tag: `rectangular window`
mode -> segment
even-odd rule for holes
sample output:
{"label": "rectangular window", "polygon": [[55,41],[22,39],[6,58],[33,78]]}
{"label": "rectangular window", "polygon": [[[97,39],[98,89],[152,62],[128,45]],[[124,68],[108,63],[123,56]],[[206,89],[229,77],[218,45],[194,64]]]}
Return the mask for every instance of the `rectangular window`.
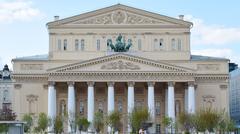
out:
{"label": "rectangular window", "polygon": [[82,116],[84,113],[84,102],[82,101],[80,101],[80,107],[79,111]]}
{"label": "rectangular window", "polygon": [[157,134],[161,133],[161,125],[160,124],[156,124],[156,132]]}
{"label": "rectangular window", "polygon": [[60,52],[61,50],[61,40],[59,38],[57,42],[57,47]]}
{"label": "rectangular window", "polygon": [[97,45],[97,51],[100,51],[100,40],[98,39],[96,43]]}
{"label": "rectangular window", "polygon": [[160,116],[161,113],[160,108],[160,102],[156,102],[156,108],[155,106],[156,112],[155,114],[158,116]]}
{"label": "rectangular window", "polygon": [[160,50],[164,49],[163,48],[164,40],[162,39],[160,39],[159,46]]}
{"label": "rectangular window", "polygon": [[81,42],[81,51],[84,51],[84,39],[82,39]]}
{"label": "rectangular window", "polygon": [[75,41],[75,50],[78,51],[79,49],[79,40],[77,38]]}
{"label": "rectangular window", "polygon": [[175,39],[173,39],[171,40],[172,50],[174,50],[175,52],[176,48],[176,43]]}
{"label": "rectangular window", "polygon": [[67,49],[67,39],[64,39],[64,43],[63,50],[66,51]]}
{"label": "rectangular window", "polygon": [[182,47],[181,49],[181,43],[182,45],[181,40],[182,39],[178,39],[178,51],[181,51]]}

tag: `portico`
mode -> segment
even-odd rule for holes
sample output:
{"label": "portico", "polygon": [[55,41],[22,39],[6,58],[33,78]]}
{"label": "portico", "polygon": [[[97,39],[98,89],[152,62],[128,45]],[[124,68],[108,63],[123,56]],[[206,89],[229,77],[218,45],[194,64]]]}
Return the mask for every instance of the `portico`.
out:
{"label": "portico", "polygon": [[[50,83],[57,83],[54,85],[49,85],[49,99],[48,103],[49,107],[49,113],[51,113],[51,117],[61,113],[63,109],[61,105],[61,100],[66,100],[68,105],[66,105],[69,117],[73,120],[76,114],[80,114],[88,119],[88,121],[93,122],[95,112],[100,111],[104,113],[108,113],[114,110],[121,112],[126,117],[122,120],[127,124],[127,114],[131,112],[134,107],[148,107],[151,117],[152,122],[156,124],[160,122],[161,117],[165,115],[174,119],[177,114],[184,111],[185,104],[184,100],[188,100],[187,106],[188,112],[193,113],[195,110],[194,73],[190,72],[187,68],[178,68],[177,66],[167,65],[162,63],[147,61],[138,57],[122,53],[117,54],[104,57],[100,61],[94,64],[94,60],[90,61],[87,69],[91,69],[91,66],[95,66],[96,71],[83,69],[81,66],[86,66],[85,63],[78,63],[50,70],[49,77]],[[188,96],[183,95],[187,84]],[[123,131],[127,131],[127,126],[122,126]],[[162,69],[162,71],[150,71],[150,70]],[[114,69],[113,66],[112,68],[110,63],[115,63]],[[143,69],[144,65],[148,65],[149,66]],[[108,67],[108,71],[104,69]],[[100,72],[98,69],[104,70]],[[160,112],[156,110],[160,108]],[[164,106],[166,101],[167,106]],[[55,91],[57,93],[51,93]]]}

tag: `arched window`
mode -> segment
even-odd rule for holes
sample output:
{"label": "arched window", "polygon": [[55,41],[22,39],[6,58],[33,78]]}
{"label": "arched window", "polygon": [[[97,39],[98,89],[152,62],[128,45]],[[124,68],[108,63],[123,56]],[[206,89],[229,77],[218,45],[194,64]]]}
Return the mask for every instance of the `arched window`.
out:
{"label": "arched window", "polygon": [[3,102],[7,102],[9,99],[9,91],[8,90],[4,90],[3,95]]}
{"label": "arched window", "polygon": [[142,43],[141,39],[138,39],[138,50],[141,51],[142,49]]}
{"label": "arched window", "polygon": [[161,51],[163,48],[164,41],[161,37],[159,44],[159,47]]}
{"label": "arched window", "polygon": [[155,51],[159,50],[159,46],[158,39],[154,39],[154,49]]}
{"label": "arched window", "polygon": [[59,38],[57,42],[57,47],[60,52],[61,50],[61,40]]}
{"label": "arched window", "polygon": [[66,51],[67,49],[67,39],[64,39],[64,43],[63,50]]}
{"label": "arched window", "polygon": [[81,51],[85,51],[84,50],[85,45],[84,47],[85,43],[84,39],[83,38],[81,41]]}
{"label": "arched window", "polygon": [[97,51],[100,51],[100,39],[98,39],[96,43]]}
{"label": "arched window", "polygon": [[182,47],[181,49],[182,46],[181,39],[178,39],[178,51],[181,51]]}
{"label": "arched window", "polygon": [[79,49],[79,40],[77,38],[75,41],[75,50],[78,51]]}
{"label": "arched window", "polygon": [[176,40],[174,38],[171,40],[172,50],[176,50]]}

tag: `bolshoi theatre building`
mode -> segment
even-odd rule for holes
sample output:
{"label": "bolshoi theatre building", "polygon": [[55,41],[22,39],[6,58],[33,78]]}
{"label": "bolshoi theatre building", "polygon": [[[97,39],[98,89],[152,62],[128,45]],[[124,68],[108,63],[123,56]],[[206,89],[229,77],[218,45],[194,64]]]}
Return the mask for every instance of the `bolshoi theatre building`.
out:
{"label": "bolshoi theatre building", "polygon": [[47,23],[49,35],[49,50],[48,54],[16,58],[12,60],[13,64],[14,94],[14,99],[13,106],[19,119],[26,113],[39,114],[41,111],[47,113],[49,117],[54,117],[65,113],[85,116],[91,123],[97,110],[106,114],[111,111],[116,110],[122,114],[122,132],[128,132],[128,114],[134,107],[148,107],[155,127],[154,131],[159,132],[161,127],[161,120],[164,116],[168,116],[174,119],[182,112],[186,111],[190,113],[193,113],[202,107],[210,107],[222,110],[228,111],[228,59],[196,55],[191,55],[191,45],[190,43],[192,23],[184,20],[184,16],[180,14],[179,18],[174,18],[127,6],[119,4],[67,18],[61,19],[55,15],[54,21]]}

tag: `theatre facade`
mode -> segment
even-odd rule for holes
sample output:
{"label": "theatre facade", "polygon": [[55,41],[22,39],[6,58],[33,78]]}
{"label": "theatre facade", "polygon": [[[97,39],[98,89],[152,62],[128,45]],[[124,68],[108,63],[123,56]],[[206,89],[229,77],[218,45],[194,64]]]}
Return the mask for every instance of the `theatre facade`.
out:
{"label": "theatre facade", "polygon": [[174,18],[123,5],[119,4],[86,13],[62,19],[56,16],[54,21],[47,23],[49,35],[49,51],[47,55],[38,55],[13,59],[14,99],[14,108],[19,118],[26,113],[30,113],[37,114],[41,112],[47,113],[51,118],[65,113],[85,116],[91,123],[97,110],[106,114],[111,111],[116,110],[122,114],[122,132],[128,132],[128,120],[127,115],[133,108],[148,107],[151,115],[151,120],[155,125],[155,131],[160,131],[161,119],[166,116],[176,119],[180,112],[186,111],[192,113],[203,107],[209,107],[228,110],[228,59],[195,55],[191,55],[190,31],[193,26],[191,22],[184,21],[184,16],[180,15],[179,18]]}

